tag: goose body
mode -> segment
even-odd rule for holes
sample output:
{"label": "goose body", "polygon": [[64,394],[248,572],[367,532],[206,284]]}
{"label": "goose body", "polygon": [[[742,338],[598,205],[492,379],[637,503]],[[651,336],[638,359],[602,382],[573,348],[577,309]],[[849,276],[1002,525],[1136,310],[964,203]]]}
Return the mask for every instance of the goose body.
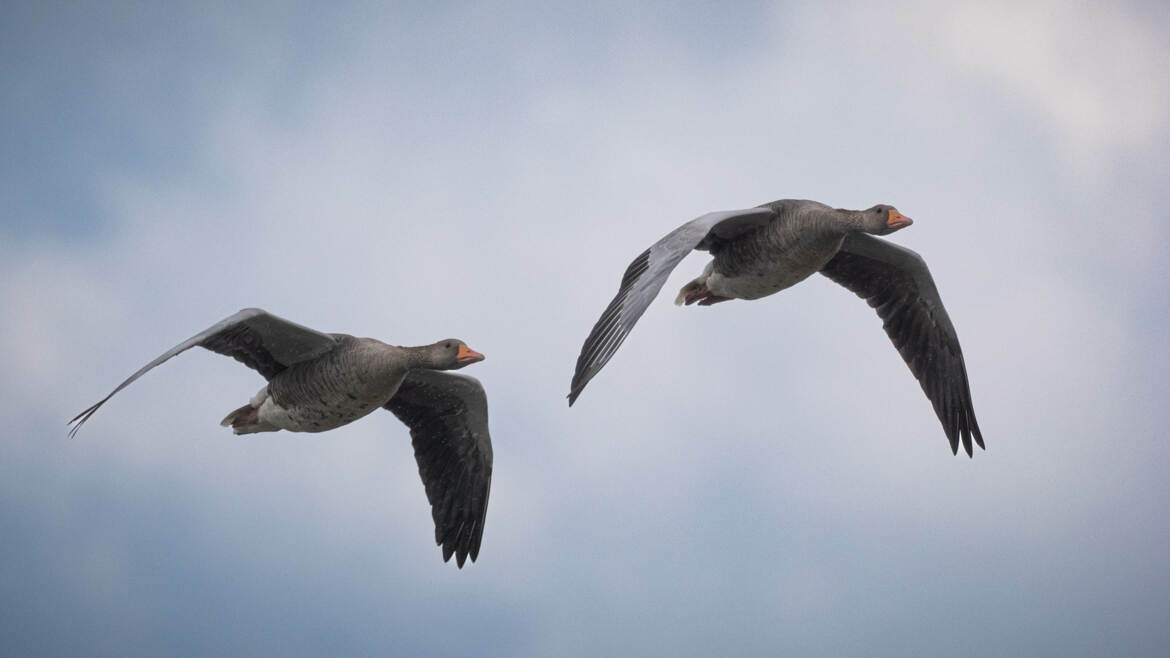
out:
{"label": "goose body", "polygon": [[[267,431],[323,432],[342,426],[369,414],[389,402],[407,376],[412,356],[411,349],[389,345],[372,338],[358,338],[344,334],[331,334],[337,342],[337,347],[317,358],[294,364],[276,376],[250,400],[249,404],[225,418],[221,424],[232,427],[236,434]],[[239,422],[254,409],[256,414],[252,424]]]}
{"label": "goose body", "polygon": [[115,394],[158,365],[196,345],[233,358],[262,374],[269,382],[244,405],[229,413],[220,423],[238,434],[275,431],[322,432],[345,425],[381,408],[389,410],[410,428],[411,437],[436,529],[436,541],[443,549],[444,561],[455,555],[460,568],[468,556],[475,561],[480,547],[490,488],[493,455],[488,431],[486,394],[476,379],[441,371],[459,369],[485,358],[454,338],[419,347],[392,346],[375,339],[318,332],[257,309],[244,309],[170,349],[126,379],[107,396],[72,419],[71,437]]}
{"label": "goose body", "polygon": [[570,385],[569,402],[572,406],[587,384],[613,356],[680,261],[693,250],[708,251],[713,257],[700,275],[680,289],[675,304],[710,305],[734,299],[754,300],[776,293],[819,272],[862,297],[877,310],[885,330],[931,402],[955,454],[960,444],[970,456],[973,443],[985,447],[974,413],[966,370],[956,333],[924,261],[916,253],[876,237],[907,227],[913,222],[890,205],[877,205],[866,210],[838,209],[810,200],[781,200],[748,209],[708,213],[677,228],[639,255],[626,270],[617,294],[593,328],[582,347]]}
{"label": "goose body", "polygon": [[[827,206],[813,201],[786,201],[768,204],[775,214],[764,223],[748,229],[731,239],[709,236],[695,248],[709,251],[713,257],[700,277],[691,282],[697,287],[705,287],[713,296],[734,299],[752,300],[773,294],[798,283],[819,270],[837,253],[845,236],[839,228],[825,220],[833,210]],[[679,303],[685,302],[685,295],[680,291]]]}

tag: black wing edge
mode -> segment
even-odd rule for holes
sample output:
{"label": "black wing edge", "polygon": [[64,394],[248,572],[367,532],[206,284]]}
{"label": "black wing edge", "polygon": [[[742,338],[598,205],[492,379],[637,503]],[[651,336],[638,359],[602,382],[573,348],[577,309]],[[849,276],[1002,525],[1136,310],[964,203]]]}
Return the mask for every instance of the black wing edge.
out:
{"label": "black wing edge", "polygon": [[607,307],[587,337],[577,360],[567,403],[572,406],[587,384],[605,365],[628,335],[630,328],[621,324],[621,309],[630,291],[638,280],[649,268],[650,249],[647,249],[632,261],[623,275],[617,294]]}
{"label": "black wing edge", "polygon": [[72,425],[68,434],[72,439],[81,426],[114,395],[150,370],[177,355],[196,346],[230,357],[256,371],[269,380],[287,367],[273,352],[288,354],[311,349],[318,353],[331,349],[329,341],[336,342],[333,338],[271,314],[259,308],[245,308],[175,346],[146,365],[125,380],[109,394],[71,419],[66,425]]}
{"label": "black wing edge", "polygon": [[409,427],[419,471],[432,512],[436,544],[442,547],[443,559],[448,562],[453,554],[461,569],[468,557],[473,563],[479,555],[489,498],[493,459],[488,423],[486,394],[478,381],[468,376],[425,370],[410,372],[397,392],[385,407]]}
{"label": "black wing edge", "polygon": [[[235,328],[244,327],[241,323],[267,313],[260,308],[246,308],[221,321],[175,346],[146,365],[125,380],[106,396],[68,421],[67,425],[72,425],[67,435],[72,439],[84,423],[114,395],[149,371],[173,357],[197,345],[202,345],[207,341],[216,339],[221,333],[229,332]],[[244,362],[251,367],[257,367],[246,363],[243,358],[236,356],[237,360]],[[258,365],[262,362],[256,361]]]}
{"label": "black wing edge", "polygon": [[968,377],[957,334],[944,308],[926,264],[918,253],[869,236],[852,236],[852,244],[883,250],[882,259],[842,249],[820,272],[867,301],[883,321],[883,328],[928,397],[949,441],[953,454],[957,455],[960,442],[969,457],[973,457],[972,441],[982,449],[986,449],[974,412]]}

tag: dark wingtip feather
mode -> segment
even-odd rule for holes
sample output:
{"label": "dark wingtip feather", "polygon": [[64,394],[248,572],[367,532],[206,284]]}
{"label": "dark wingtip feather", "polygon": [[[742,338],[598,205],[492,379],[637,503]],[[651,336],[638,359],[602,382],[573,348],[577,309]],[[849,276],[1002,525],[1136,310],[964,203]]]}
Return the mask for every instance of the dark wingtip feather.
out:
{"label": "dark wingtip feather", "polygon": [[974,414],[967,374],[957,336],[933,285],[933,280],[920,256],[865,235],[855,236],[820,272],[865,299],[883,321],[883,328],[927,396],[944,431],[953,455],[957,456],[960,442],[967,456],[973,457],[973,443],[985,448]]}
{"label": "dark wingtip feather", "polygon": [[81,426],[109,399],[109,395],[107,397],[78,414],[67,423],[67,426],[72,426],[68,432],[68,437],[73,439]]}
{"label": "dark wingtip feather", "polygon": [[431,509],[435,543],[440,547],[444,562],[449,562],[454,555],[459,569],[464,566],[469,555],[473,562],[479,550],[490,488],[492,454],[487,424],[486,396],[478,382],[465,376],[423,370],[410,373],[394,397],[384,406],[410,428],[417,463]]}
{"label": "dark wingtip feather", "polygon": [[442,541],[436,543],[442,547],[443,561],[448,563],[453,555],[458,568],[462,569],[469,556],[474,563],[478,553],[478,547],[472,552],[465,547],[461,547],[455,539],[449,539],[445,543]]}
{"label": "dark wingtip feather", "polygon": [[629,265],[624,273],[617,293],[593,327],[586,339],[579,354],[571,381],[571,389],[568,399],[571,407],[588,382],[610,359],[624,340],[631,327],[622,327],[622,314],[624,301],[639,279],[649,269],[650,247],[636,257]]}
{"label": "dark wingtip feather", "polygon": [[972,408],[969,416],[971,424],[970,429],[976,443],[980,448],[986,450],[986,448]]}
{"label": "dark wingtip feather", "polygon": [[957,455],[960,442],[960,433],[958,430],[947,423],[939,413],[940,420],[943,420],[943,425],[944,433],[946,436],[952,449],[953,454]]}

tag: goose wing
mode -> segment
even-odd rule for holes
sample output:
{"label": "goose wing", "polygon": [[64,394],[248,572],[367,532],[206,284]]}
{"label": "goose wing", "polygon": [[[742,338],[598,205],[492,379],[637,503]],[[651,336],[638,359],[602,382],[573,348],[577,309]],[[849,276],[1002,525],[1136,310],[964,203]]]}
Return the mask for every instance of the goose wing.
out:
{"label": "goose wing", "polygon": [[611,358],[663,286],[672,271],[683,258],[694,249],[703,247],[709,234],[724,240],[731,239],[744,232],[767,223],[775,216],[775,211],[767,206],[750,209],[712,212],[684,224],[661,239],[634,259],[623,276],[617,294],[605,310],[586,339],[577,361],[568,397],[570,407],[587,384]]}
{"label": "goose wing", "polygon": [[436,541],[442,548],[445,562],[454,554],[460,569],[468,556],[474,563],[480,549],[490,490],[493,456],[488,426],[487,398],[482,385],[472,377],[429,370],[410,371],[398,391],[384,407],[409,427],[420,475],[432,510]]}
{"label": "goose wing", "polygon": [[200,346],[223,355],[230,356],[269,379],[292,364],[319,356],[333,349],[338,344],[334,337],[291,322],[257,308],[244,309],[180,343],[147,364],[116,387],[111,393],[73,418],[69,423],[72,427],[70,436],[75,435],[78,430],[107,400],[150,370],[182,352],[196,346]]}
{"label": "goose wing", "polygon": [[972,456],[972,440],[983,449],[984,443],[974,413],[966,369],[956,331],[947,313],[925,262],[917,253],[867,234],[849,234],[837,255],[820,272],[865,299],[883,321],[883,328],[918,381],[933,407],[955,454],[961,441],[967,455]]}

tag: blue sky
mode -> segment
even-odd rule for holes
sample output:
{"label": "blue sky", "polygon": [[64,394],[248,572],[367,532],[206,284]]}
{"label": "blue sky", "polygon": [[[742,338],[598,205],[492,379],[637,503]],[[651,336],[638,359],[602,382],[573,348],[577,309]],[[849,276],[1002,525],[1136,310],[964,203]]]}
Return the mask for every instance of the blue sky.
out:
{"label": "blue sky", "polygon": [[[1154,655],[1170,646],[1167,400],[1170,164],[1170,12],[1164,3],[909,3],[534,6],[390,5],[12,5],[0,25],[0,306],[0,417],[5,428],[0,471],[0,643],[13,655],[731,655]],[[564,400],[577,351],[633,256],[678,224],[703,213],[792,197],[857,208],[891,202],[916,222],[892,238],[927,259],[962,341],[987,452],[955,459],[923,395],[863,302],[821,277],[759,302],[677,309],[664,294],[571,411]],[[215,423],[263,385],[258,375],[208,351],[187,352],[118,395],[71,441],[64,422],[169,346],[245,306],[258,306],[311,327],[414,345],[456,335],[489,357],[470,371],[488,388],[496,465],[481,560],[461,571],[441,561],[405,428],[385,413],[324,435],[231,436]],[[665,290],[674,291],[703,267],[698,254],[680,264]]]}

